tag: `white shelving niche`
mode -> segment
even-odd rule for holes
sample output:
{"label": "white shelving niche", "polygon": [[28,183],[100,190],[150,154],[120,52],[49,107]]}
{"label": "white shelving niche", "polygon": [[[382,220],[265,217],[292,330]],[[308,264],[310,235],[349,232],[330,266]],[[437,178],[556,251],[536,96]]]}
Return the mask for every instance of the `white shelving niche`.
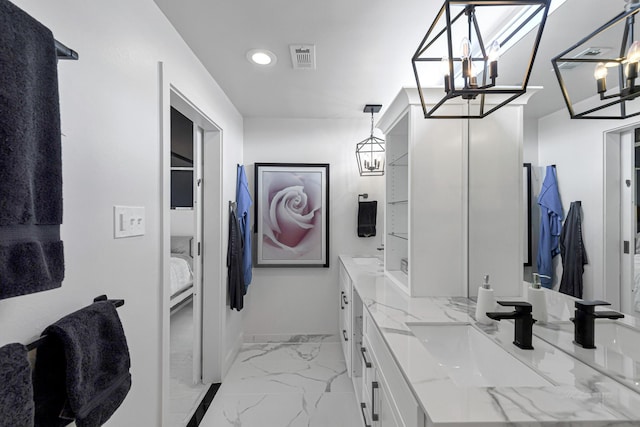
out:
{"label": "white shelving niche", "polygon": [[401,265],[404,259],[408,265],[409,257],[409,148],[408,141],[409,119],[408,114],[404,114],[393,126],[386,135],[386,157],[387,161],[386,184],[385,231],[385,268],[388,276],[392,278],[402,289],[409,293],[409,283],[408,272],[403,271]]}

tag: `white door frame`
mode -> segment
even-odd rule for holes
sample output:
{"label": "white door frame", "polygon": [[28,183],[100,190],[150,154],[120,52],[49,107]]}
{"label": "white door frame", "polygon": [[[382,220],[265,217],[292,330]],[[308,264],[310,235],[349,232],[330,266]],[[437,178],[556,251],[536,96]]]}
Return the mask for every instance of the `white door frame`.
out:
{"label": "white door frame", "polygon": [[[602,293],[604,299],[612,304],[612,308],[633,314],[633,301],[632,286],[634,264],[633,259],[635,247],[633,230],[635,226],[632,222],[635,217],[632,211],[633,207],[631,203],[635,185],[627,186],[626,181],[636,182],[633,175],[633,129],[640,125],[636,123],[605,131],[603,135],[604,168],[603,197],[603,219],[604,223],[603,244],[604,249]],[[629,254],[623,253],[623,241],[629,241]]]}
{"label": "white door frame", "polygon": [[[171,145],[170,107],[173,106],[204,130],[202,141],[202,161],[207,165],[203,172],[203,211],[205,219],[201,222],[202,230],[201,237],[204,242],[200,242],[202,261],[202,289],[199,296],[194,293],[194,312],[201,303],[202,322],[198,326],[202,328],[196,348],[202,349],[195,354],[194,363],[201,358],[196,369],[204,384],[221,381],[224,344],[225,299],[222,261],[222,129],[193,103],[178,89],[165,63],[159,62],[160,121],[161,167],[161,194],[160,201],[161,223],[160,228],[161,236],[160,255],[161,275],[160,291],[161,319],[161,417],[163,426],[167,425],[169,404],[169,386],[170,382],[169,361],[170,348],[169,343],[170,312],[169,307],[170,294],[169,290],[170,240],[170,157]],[[195,247],[198,251],[197,241]]]}

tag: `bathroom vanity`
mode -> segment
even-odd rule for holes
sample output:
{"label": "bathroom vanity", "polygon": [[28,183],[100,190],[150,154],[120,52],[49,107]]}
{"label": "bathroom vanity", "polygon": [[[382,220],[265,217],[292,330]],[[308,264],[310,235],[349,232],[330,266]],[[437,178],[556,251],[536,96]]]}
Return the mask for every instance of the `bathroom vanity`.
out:
{"label": "bathroom vanity", "polygon": [[514,322],[504,320],[489,326],[480,325],[474,320],[475,303],[467,298],[451,297],[411,297],[399,289],[394,280],[385,275],[381,260],[374,257],[340,256],[341,330],[345,355],[362,414],[363,426],[371,427],[492,426],[640,426],[640,388],[637,383],[638,358],[634,352],[640,340],[626,345],[620,341],[640,337],[640,328],[635,319],[608,320],[596,326],[596,345],[601,351],[578,348],[571,344],[568,319],[573,313],[573,301],[565,296],[549,294],[550,323],[534,326],[533,350],[523,350],[513,345]]}

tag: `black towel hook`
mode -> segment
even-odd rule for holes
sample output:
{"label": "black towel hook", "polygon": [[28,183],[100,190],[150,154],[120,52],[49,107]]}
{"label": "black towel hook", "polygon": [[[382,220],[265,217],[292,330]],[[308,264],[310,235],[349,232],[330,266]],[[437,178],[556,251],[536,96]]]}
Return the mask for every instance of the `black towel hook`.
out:
{"label": "black towel hook", "polygon": [[367,198],[368,200],[368,193],[363,193],[358,195],[358,200],[360,203],[360,198],[362,198],[366,200]]}

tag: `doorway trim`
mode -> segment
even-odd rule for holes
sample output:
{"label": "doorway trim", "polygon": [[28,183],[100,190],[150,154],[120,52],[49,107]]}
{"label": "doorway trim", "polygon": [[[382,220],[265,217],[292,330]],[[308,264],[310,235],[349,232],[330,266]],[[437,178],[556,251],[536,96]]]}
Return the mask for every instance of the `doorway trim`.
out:
{"label": "doorway trim", "polygon": [[206,383],[217,382],[221,380],[224,345],[225,297],[222,274],[223,231],[222,208],[222,129],[206,114],[200,109],[178,88],[167,67],[163,62],[158,62],[159,86],[160,180],[160,220],[160,281],[161,367],[161,417],[163,426],[167,425],[169,409],[170,361],[169,329],[170,325],[169,295],[170,235],[171,212],[170,205],[170,157],[171,145],[170,106],[175,107],[184,114],[198,126],[204,130],[202,141],[202,161],[207,165],[204,169],[204,189],[205,195],[201,201],[203,218],[201,238],[206,247],[202,244],[202,291],[199,299],[202,309],[202,333],[200,339],[200,357],[194,357],[194,363],[200,358],[202,380]]}
{"label": "doorway trim", "polygon": [[[630,291],[634,287],[629,283],[624,283],[625,278],[630,281],[628,274],[624,274],[623,269],[633,265],[633,259],[623,262],[623,242],[623,232],[627,229],[623,222],[629,219],[623,213],[623,198],[629,196],[625,194],[634,190],[632,185],[628,190],[623,188],[624,181],[630,179],[632,183],[635,177],[627,176],[628,171],[622,165],[623,160],[630,155],[623,150],[633,150],[633,139],[629,140],[629,135],[640,123],[634,122],[623,126],[603,131],[604,172],[603,193],[603,277],[601,293],[603,299],[611,303],[614,309],[632,313],[632,307],[628,305],[627,299],[632,297]],[[628,255],[633,256],[634,245],[630,244],[630,250]],[[628,236],[630,243],[634,241],[632,236]]]}

